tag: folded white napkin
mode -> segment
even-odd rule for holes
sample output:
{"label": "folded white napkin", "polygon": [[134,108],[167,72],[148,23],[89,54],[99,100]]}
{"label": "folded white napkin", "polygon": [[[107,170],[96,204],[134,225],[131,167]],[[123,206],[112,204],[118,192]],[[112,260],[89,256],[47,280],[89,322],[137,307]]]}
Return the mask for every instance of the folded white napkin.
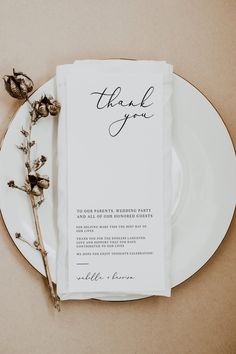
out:
{"label": "folded white napkin", "polygon": [[58,224],[59,238],[57,258],[57,285],[58,293],[62,300],[110,297],[121,298],[131,294],[135,296],[158,295],[170,296],[170,247],[171,181],[171,116],[172,66],[163,61],[95,60],[82,60],[70,65],[58,66],[56,75],[57,89],[57,98],[61,103],[62,107],[59,118],[58,139]]}

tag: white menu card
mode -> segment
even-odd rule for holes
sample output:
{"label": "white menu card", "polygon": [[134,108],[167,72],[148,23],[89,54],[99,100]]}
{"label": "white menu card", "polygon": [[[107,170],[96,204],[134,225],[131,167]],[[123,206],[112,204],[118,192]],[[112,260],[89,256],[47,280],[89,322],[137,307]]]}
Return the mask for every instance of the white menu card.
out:
{"label": "white menu card", "polygon": [[57,67],[57,98],[63,104],[59,119],[58,146],[58,219],[59,241],[57,263],[57,283],[58,293],[61,299],[84,299],[93,297],[135,295],[163,295],[170,296],[170,213],[171,191],[171,125],[170,102],[172,79],[172,66],[164,62],[150,61],[107,60],[80,60],[71,65],[64,65]]}

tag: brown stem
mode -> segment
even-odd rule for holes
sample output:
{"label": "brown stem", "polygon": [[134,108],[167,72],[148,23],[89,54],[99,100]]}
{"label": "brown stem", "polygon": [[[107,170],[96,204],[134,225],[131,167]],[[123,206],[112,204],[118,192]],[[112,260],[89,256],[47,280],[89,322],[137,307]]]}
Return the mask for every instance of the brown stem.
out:
{"label": "brown stem", "polygon": [[40,251],[42,258],[44,266],[47,282],[50,293],[51,298],[53,302],[55,308],[59,311],[60,311],[60,300],[56,292],[54,284],[53,284],[49,268],[47,253],[45,249],[42,236],[41,231],[39,220],[38,211],[35,202],[33,194],[29,194],[32,208],[36,232],[36,239],[38,243],[38,245],[37,249]]}
{"label": "brown stem", "polygon": [[27,193],[27,191],[23,188],[16,185],[12,188],[15,188],[24,192]]}
{"label": "brown stem", "polygon": [[22,240],[21,241],[26,243],[31,247],[36,250],[38,249],[26,239],[24,238],[19,234],[17,235],[20,235],[15,238]]}
{"label": "brown stem", "polygon": [[[56,292],[55,285],[53,284],[50,272],[48,261],[47,253],[44,246],[40,225],[38,213],[38,203],[35,202],[35,200],[34,196],[30,193],[29,194],[30,200],[32,208],[34,221],[35,225],[36,233],[37,248],[40,252],[41,254],[45,272],[46,276],[47,283],[50,293],[51,298],[54,306],[59,312],[60,310],[60,300]],[[31,163],[31,155],[30,157],[31,148],[30,143],[31,139],[32,127],[33,125],[31,117],[30,118],[28,133],[29,133],[26,139],[27,143],[27,145],[28,151],[27,149],[26,163],[28,167],[26,167],[29,174],[30,169],[32,168]],[[32,109],[33,107],[27,96],[27,102],[31,105]]]}
{"label": "brown stem", "polygon": [[[31,139],[32,125],[32,120],[30,116],[30,118],[28,131],[27,142],[27,161],[29,164],[29,165],[31,169],[30,158],[31,147],[30,144]],[[27,100],[27,101],[30,105],[32,108],[32,105],[28,98],[28,96],[26,100]]]}

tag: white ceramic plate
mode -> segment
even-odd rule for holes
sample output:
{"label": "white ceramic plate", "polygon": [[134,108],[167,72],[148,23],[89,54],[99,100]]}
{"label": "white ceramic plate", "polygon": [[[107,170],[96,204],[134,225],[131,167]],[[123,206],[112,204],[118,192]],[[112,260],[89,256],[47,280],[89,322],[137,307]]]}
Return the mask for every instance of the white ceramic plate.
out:
{"label": "white ceramic plate", "polygon": [[[198,90],[185,80],[175,74],[174,79],[173,110],[173,172],[174,196],[172,221],[173,241],[171,265],[172,287],[182,282],[196,272],[213,254],[223,239],[231,221],[234,209],[236,192],[235,187],[236,176],[235,157],[233,146],[227,131],[219,115],[210,103]],[[20,232],[27,241],[34,242],[34,226],[30,206],[25,194],[19,191],[11,189],[7,186],[7,182],[13,178],[19,186],[24,180],[24,168],[22,152],[16,148],[16,144],[20,144],[22,140],[21,127],[27,127],[28,117],[28,107],[26,102],[17,112],[10,126],[3,142],[0,157],[0,195],[1,211],[7,228],[15,244],[28,261],[40,272],[44,274],[43,266],[40,254],[27,244],[15,238],[15,233]],[[41,172],[49,175],[53,185],[45,192],[46,200],[39,210],[43,235],[48,255],[53,280],[56,281],[56,256],[57,236],[56,217],[57,195],[56,177],[57,153],[56,147],[57,141],[57,118],[48,117],[40,120],[33,130],[33,137],[37,142],[36,150],[39,155],[46,155],[48,160]],[[45,84],[30,97],[32,101],[40,97],[44,93],[55,95],[55,83],[53,78]],[[121,300],[128,300],[134,297],[128,297]]]}

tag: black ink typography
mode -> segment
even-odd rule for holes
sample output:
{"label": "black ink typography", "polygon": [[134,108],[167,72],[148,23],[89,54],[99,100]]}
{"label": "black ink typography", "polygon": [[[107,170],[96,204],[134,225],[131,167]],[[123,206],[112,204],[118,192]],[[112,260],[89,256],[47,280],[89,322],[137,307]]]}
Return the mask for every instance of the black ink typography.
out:
{"label": "black ink typography", "polygon": [[[109,108],[113,108],[117,106],[124,107],[132,107],[147,108],[154,104],[150,99],[154,91],[154,87],[152,86],[149,87],[144,94],[141,100],[136,102],[133,100],[127,102],[120,98],[120,96],[122,89],[119,85],[112,93],[107,93],[107,87],[101,92],[96,91],[91,93],[91,95],[98,95],[98,98],[96,106],[98,110]],[[128,120],[140,117],[148,119],[154,116],[154,114],[148,114],[146,112],[142,113],[128,114],[129,113],[124,114],[123,118],[117,120],[111,123],[109,127],[109,132],[110,136],[114,137],[118,135],[122,130],[126,124]]]}

